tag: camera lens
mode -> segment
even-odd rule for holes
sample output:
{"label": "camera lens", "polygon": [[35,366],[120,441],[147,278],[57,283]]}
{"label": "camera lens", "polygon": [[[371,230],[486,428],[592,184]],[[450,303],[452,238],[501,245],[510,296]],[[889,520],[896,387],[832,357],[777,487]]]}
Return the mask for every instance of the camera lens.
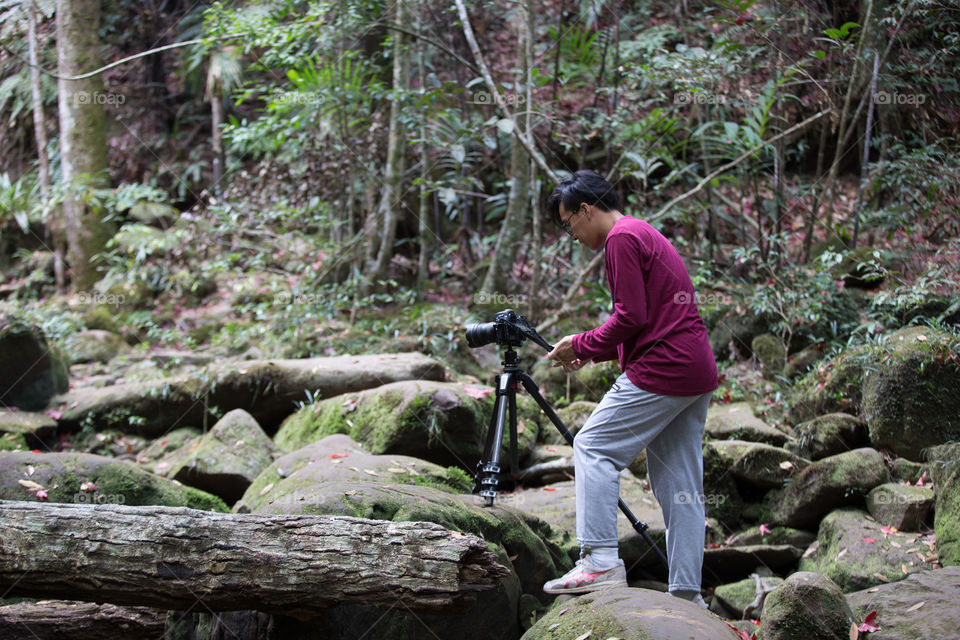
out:
{"label": "camera lens", "polygon": [[469,325],[466,330],[466,337],[467,343],[470,348],[477,348],[496,341],[496,322],[488,322],[486,323],[477,323]]}

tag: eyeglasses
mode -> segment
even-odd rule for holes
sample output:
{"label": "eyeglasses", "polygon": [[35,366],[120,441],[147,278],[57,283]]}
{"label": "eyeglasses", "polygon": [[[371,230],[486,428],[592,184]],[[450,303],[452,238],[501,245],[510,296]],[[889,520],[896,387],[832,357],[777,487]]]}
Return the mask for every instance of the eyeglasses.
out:
{"label": "eyeglasses", "polygon": [[561,218],[558,224],[559,228],[571,237],[573,236],[572,227],[570,223],[574,216],[580,213],[580,208],[577,211],[570,215],[570,217],[565,220]]}

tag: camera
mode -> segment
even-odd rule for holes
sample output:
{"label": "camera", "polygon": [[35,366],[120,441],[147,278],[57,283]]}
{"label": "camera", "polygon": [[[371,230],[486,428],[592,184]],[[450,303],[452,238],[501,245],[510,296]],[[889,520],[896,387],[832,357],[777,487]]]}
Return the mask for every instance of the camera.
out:
{"label": "camera", "polygon": [[516,313],[510,308],[495,314],[493,322],[477,323],[469,325],[466,329],[466,336],[467,344],[472,348],[478,348],[491,343],[508,347],[520,347],[524,340],[529,339],[550,352],[553,348],[546,340],[537,333],[535,329],[523,316]]}

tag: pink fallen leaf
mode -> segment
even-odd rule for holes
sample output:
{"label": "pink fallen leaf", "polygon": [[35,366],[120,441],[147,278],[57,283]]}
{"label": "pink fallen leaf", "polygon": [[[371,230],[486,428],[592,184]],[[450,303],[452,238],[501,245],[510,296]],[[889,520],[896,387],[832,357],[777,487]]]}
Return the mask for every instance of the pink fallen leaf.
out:
{"label": "pink fallen leaf", "polygon": [[876,543],[875,542],[875,539],[867,537],[862,537],[862,540],[867,543],[872,544]]}
{"label": "pink fallen leaf", "polygon": [[49,417],[55,420],[60,420],[62,415],[60,411],[55,409],[49,409],[44,413]]}
{"label": "pink fallen leaf", "polygon": [[543,490],[553,492],[551,491],[556,491],[556,489],[552,487],[544,487]]}
{"label": "pink fallen leaf", "polygon": [[759,531],[761,535],[761,537],[772,532],[770,528],[765,524],[760,524]]}
{"label": "pink fallen leaf", "polygon": [[48,491],[45,489],[40,489],[35,494],[38,500],[42,500],[46,499],[48,495]]}
{"label": "pink fallen leaf", "polygon": [[924,481],[926,477],[927,472],[925,470],[915,485],[916,486],[925,486]]}
{"label": "pink fallen leaf", "polygon": [[862,623],[858,626],[858,631],[862,633],[872,633],[880,630],[880,625],[875,624],[877,616],[877,611],[875,610],[868,614]]}
{"label": "pink fallen leaf", "polygon": [[488,396],[492,393],[493,389],[491,388],[487,388],[475,387],[466,385],[462,385],[463,390],[470,396],[475,399],[482,399]]}
{"label": "pink fallen leaf", "polygon": [[346,453],[337,453],[329,454],[328,458],[335,459],[342,458],[347,456],[350,454],[345,452]]}
{"label": "pink fallen leaf", "polygon": [[546,446],[545,449],[550,452],[556,452],[559,450],[555,447],[549,446]]}
{"label": "pink fallen leaf", "polygon": [[897,528],[890,525],[886,525],[881,528],[881,530],[885,535],[889,535],[894,534],[898,532]]}

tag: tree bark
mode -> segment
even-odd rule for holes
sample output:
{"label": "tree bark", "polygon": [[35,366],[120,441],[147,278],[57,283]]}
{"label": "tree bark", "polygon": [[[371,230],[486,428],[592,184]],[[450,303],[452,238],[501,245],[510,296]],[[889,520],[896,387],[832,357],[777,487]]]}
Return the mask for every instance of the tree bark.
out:
{"label": "tree bark", "polygon": [[102,101],[105,95],[102,74],[76,81],[64,79],[100,67],[100,44],[98,38],[100,0],[57,0],[57,42],[59,86],[60,142],[62,182],[67,190],[64,198],[63,209],[73,290],[82,290],[91,286],[100,278],[92,258],[103,250],[112,233],[112,225],[102,221],[102,211],[80,197],[80,193],[96,187],[107,187],[108,167],[106,148],[105,117]]}
{"label": "tree bark", "polygon": [[65,598],[187,611],[199,602],[207,611],[253,610],[297,616],[310,615],[335,605],[357,603],[443,612],[470,607],[478,591],[495,587],[496,579],[507,574],[481,538],[447,530],[433,523],[380,521],[336,516],[221,514],[176,507],[142,507],[0,501],[0,587],[8,596]]}
{"label": "tree bark", "polygon": [[28,638],[61,638],[73,640],[129,640],[139,638],[163,638],[167,612],[153,609],[55,600],[36,602],[24,602],[0,607],[0,640],[22,640]]}

